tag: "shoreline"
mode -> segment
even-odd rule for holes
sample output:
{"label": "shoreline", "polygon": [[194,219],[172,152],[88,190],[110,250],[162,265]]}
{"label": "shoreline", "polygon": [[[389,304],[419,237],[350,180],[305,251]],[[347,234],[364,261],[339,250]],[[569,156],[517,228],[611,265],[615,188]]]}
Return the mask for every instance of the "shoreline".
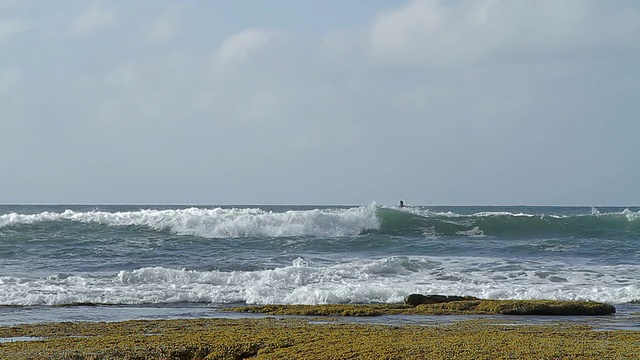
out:
{"label": "shoreline", "polygon": [[[0,327],[0,358],[25,359],[142,359],[238,359],[242,358],[269,359],[279,358],[298,359],[348,358],[367,359],[392,358],[402,359],[425,358],[443,359],[514,358],[534,359],[539,358],[632,358],[640,352],[640,331],[626,330],[599,330],[589,325],[566,322],[539,325],[512,323],[507,315],[502,319],[480,319],[422,324],[400,324],[390,325],[343,322],[339,317],[277,317],[226,319],[222,318],[157,320],[136,320],[120,322],[93,322],[30,324]],[[6,342],[9,337],[22,341]]]}
{"label": "shoreline", "polygon": [[[571,310],[584,309],[574,302],[532,301],[490,301],[490,308],[480,299],[470,303],[465,301],[411,306],[400,304],[283,305],[216,309],[212,317],[114,321],[73,321],[21,324],[0,326],[0,358],[23,359],[251,359],[313,359],[342,358],[365,359],[404,359],[427,358],[435,359],[552,358],[598,359],[603,358],[632,358],[640,352],[640,333],[637,320],[640,314],[636,312],[623,315],[559,315],[559,309]],[[514,306],[521,311],[530,308],[539,310],[542,305],[554,315],[507,315]],[[616,321],[620,324],[635,324],[636,328],[615,327]],[[588,303],[597,308],[607,309],[609,305]],[[470,305],[484,305],[470,312]]]}
{"label": "shoreline", "polygon": [[[246,318],[257,319],[276,315],[295,316],[313,315],[311,309],[317,315],[336,316],[347,315],[338,312],[350,312],[355,315],[354,307],[370,307],[379,313],[368,316],[343,316],[344,321],[357,323],[418,324],[425,322],[450,322],[462,319],[501,319],[505,318],[525,324],[541,324],[550,322],[563,321],[609,328],[627,328],[640,331],[640,303],[615,304],[615,314],[598,316],[590,315],[506,315],[476,312],[453,311],[451,307],[445,312],[445,304],[427,306],[423,305],[418,308],[405,307],[399,304],[285,305],[270,305],[266,306],[239,304],[234,305],[193,303],[171,303],[169,304],[112,305],[106,304],[79,304],[60,306],[37,305],[33,306],[0,306],[0,324],[7,326],[31,324],[71,322],[122,322],[132,320],[157,320],[215,318],[240,319]],[[383,313],[379,310],[386,307],[388,311]],[[264,310],[274,310],[271,314]],[[300,309],[309,309],[304,312]]]}

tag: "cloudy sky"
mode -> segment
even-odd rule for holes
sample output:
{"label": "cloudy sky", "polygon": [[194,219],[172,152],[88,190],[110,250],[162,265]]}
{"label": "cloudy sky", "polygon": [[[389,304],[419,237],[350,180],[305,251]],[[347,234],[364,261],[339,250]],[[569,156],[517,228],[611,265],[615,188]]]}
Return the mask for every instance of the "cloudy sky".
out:
{"label": "cloudy sky", "polygon": [[297,0],[189,1],[42,1],[0,0],[0,203],[341,204],[395,204],[400,198],[413,205],[640,205],[640,3],[636,1],[528,0],[301,1]]}

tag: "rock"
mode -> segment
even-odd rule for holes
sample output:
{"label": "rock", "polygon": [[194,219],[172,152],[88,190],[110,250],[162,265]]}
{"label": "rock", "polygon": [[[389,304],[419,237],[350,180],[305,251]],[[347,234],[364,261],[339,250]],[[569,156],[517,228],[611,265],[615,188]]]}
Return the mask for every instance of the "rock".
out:
{"label": "rock", "polygon": [[404,300],[404,303],[411,306],[416,306],[425,302],[427,297],[425,295],[419,294],[411,294],[407,296],[406,296]]}
{"label": "rock", "polygon": [[422,304],[430,304],[448,302],[455,301],[474,300],[478,300],[477,298],[468,296],[463,297],[461,296],[434,295],[433,295],[411,294],[404,298],[405,304],[415,306]]}

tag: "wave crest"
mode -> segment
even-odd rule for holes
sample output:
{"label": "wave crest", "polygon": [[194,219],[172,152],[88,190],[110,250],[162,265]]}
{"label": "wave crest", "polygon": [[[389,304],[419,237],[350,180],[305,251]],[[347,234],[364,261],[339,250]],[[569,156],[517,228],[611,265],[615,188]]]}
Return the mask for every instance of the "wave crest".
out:
{"label": "wave crest", "polygon": [[[509,260],[493,258],[390,257],[374,260],[357,260],[323,266],[297,257],[287,266],[248,271],[189,270],[160,267],[148,267],[121,271],[116,275],[103,274],[99,276],[69,275],[42,277],[20,276],[0,276],[0,305],[26,306],[39,305],[106,304],[165,304],[185,302],[223,304],[242,302],[250,304],[315,304],[338,303],[399,303],[409,293],[467,295],[490,299],[532,299],[587,300],[614,303],[626,303],[640,298],[640,288],[636,282],[639,265],[568,265],[563,262],[533,262],[519,263]],[[582,284],[598,284],[586,287]]]}
{"label": "wave crest", "polygon": [[4,227],[45,222],[69,221],[100,224],[110,226],[144,226],[157,231],[169,231],[179,235],[188,235],[211,238],[260,237],[258,236],[276,237],[313,236],[334,237],[359,235],[362,231],[376,229],[380,226],[376,213],[376,207],[373,205],[343,209],[290,210],[285,212],[266,211],[258,208],[221,208],[207,209],[199,208],[154,210],[150,209],[124,212],[110,212],[100,211],[80,212],[69,210],[60,213],[44,212],[37,214],[19,214],[13,213],[0,215],[0,228]]}
{"label": "wave crest", "polygon": [[574,215],[553,215],[504,212],[480,212],[466,215],[449,212],[435,212],[418,208],[403,210],[388,208],[379,208],[379,214],[381,225],[377,232],[394,235],[408,235],[434,237],[438,236],[445,237],[465,236],[470,237],[490,237],[510,239],[575,237],[580,238],[637,238],[640,234],[640,211],[636,212],[626,209],[620,212],[604,213],[592,210],[590,214]]}

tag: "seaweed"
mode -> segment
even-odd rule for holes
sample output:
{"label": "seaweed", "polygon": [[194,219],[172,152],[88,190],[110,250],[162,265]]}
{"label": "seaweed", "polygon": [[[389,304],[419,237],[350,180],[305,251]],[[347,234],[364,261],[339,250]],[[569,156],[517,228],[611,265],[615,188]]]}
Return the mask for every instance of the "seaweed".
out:
{"label": "seaweed", "polygon": [[332,323],[316,324],[302,318],[264,318],[260,319],[201,319],[145,320],[109,323],[91,322],[56,324],[31,324],[0,328],[0,336],[35,336],[44,340],[4,343],[0,345],[0,358],[13,359],[199,359],[349,359],[414,359],[419,358],[442,359],[477,359],[510,358],[528,359],[551,358],[599,359],[604,358],[635,358],[640,351],[640,332],[627,330],[597,331],[589,326],[564,323],[548,325],[530,325],[510,326],[503,321],[471,320],[433,326],[408,325],[396,326],[373,324]]}

